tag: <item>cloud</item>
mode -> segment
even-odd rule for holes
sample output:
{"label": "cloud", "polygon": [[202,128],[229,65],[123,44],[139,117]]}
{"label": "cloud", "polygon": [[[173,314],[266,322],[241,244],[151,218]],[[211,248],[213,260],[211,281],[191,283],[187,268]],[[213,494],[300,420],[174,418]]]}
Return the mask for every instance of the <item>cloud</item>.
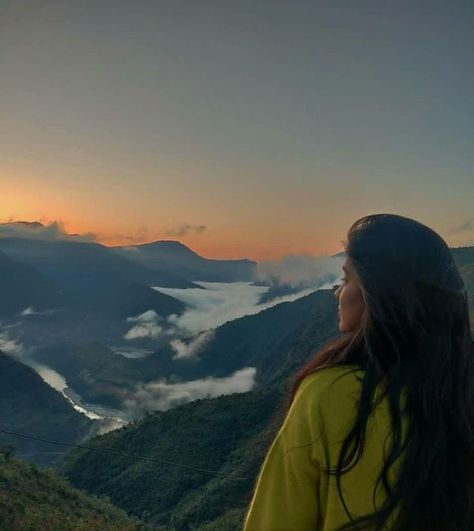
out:
{"label": "cloud", "polygon": [[197,359],[199,352],[214,338],[214,333],[212,330],[204,331],[195,336],[188,344],[179,339],[175,339],[170,342],[170,345],[175,352],[173,359],[176,360],[180,360]]}
{"label": "cloud", "polygon": [[122,248],[121,246],[121,251],[124,251],[136,254],[140,253],[140,251],[138,247],[136,246],[123,246]]}
{"label": "cloud", "polygon": [[128,317],[126,322],[133,322],[137,323],[124,335],[124,339],[128,340],[148,338],[156,338],[160,336],[162,332],[162,329],[158,322],[161,318],[154,310],[149,310],[135,317]]}
{"label": "cloud", "polygon": [[[103,417],[81,406],[77,403],[66,393],[66,389],[68,389],[68,385],[65,378],[52,368],[29,359],[24,360],[24,362],[34,369],[44,382],[60,393],[69,404],[77,411],[92,419],[103,419]],[[76,392],[76,397],[80,396]]]}
{"label": "cloud", "polygon": [[104,242],[112,242],[114,245],[118,242],[129,243],[133,244],[135,243],[139,244],[144,242],[149,239],[149,230],[147,226],[143,225],[138,228],[134,234],[115,233],[109,234],[105,234],[100,233],[96,234],[97,240]]}
{"label": "cloud", "polygon": [[464,232],[469,232],[474,231],[474,218],[471,218],[456,226],[450,228],[448,231],[451,234],[456,234]]}
{"label": "cloud", "polygon": [[139,251],[133,244],[140,244],[151,241],[155,241],[162,238],[171,236],[174,237],[182,237],[190,233],[201,234],[208,228],[204,225],[192,225],[184,223],[177,226],[165,228],[158,230],[151,231],[145,226],[139,227],[135,233],[110,233],[112,234],[99,233],[95,235],[97,240],[101,242],[111,244],[114,246],[120,245],[122,250],[132,251]]}
{"label": "cloud", "polygon": [[53,369],[45,365],[38,363],[34,362],[29,366],[32,366],[42,379],[49,385],[62,394],[68,386],[65,378]]}
{"label": "cloud", "polygon": [[[200,352],[206,347],[213,336],[212,331],[227,322],[246,316],[255,314],[281,303],[294,301],[318,290],[333,288],[334,280],[341,276],[342,257],[334,258],[327,257],[328,263],[325,270],[321,265],[323,261],[320,261],[318,270],[313,263],[312,275],[305,274],[304,278],[311,287],[297,288],[292,293],[274,297],[267,301],[259,304],[261,297],[269,290],[269,286],[256,285],[252,282],[194,282],[202,288],[172,288],[155,286],[153,289],[179,300],[186,305],[186,310],[180,315],[174,313],[163,319],[152,310],[144,313],[140,316],[126,319],[138,323],[124,336],[127,340],[146,337],[168,337],[170,347],[174,353],[173,360],[198,360]],[[336,263],[340,264],[336,275]],[[312,283],[308,282],[308,278],[312,278]]]}
{"label": "cloud", "polygon": [[161,328],[157,325],[153,325],[148,323],[144,323],[146,324],[137,325],[131,329],[124,335],[124,339],[131,340],[141,338],[155,338],[159,337],[161,333]]}
{"label": "cloud", "polygon": [[188,335],[217,327],[226,322],[254,312],[255,307],[261,295],[268,290],[268,286],[254,286],[249,282],[235,282],[231,283],[211,282],[195,282],[206,289],[196,288],[174,288],[154,287],[158,291],[164,293],[184,302],[188,309],[180,315],[172,315],[167,318],[167,322],[173,325]]}
{"label": "cloud", "polygon": [[22,344],[15,339],[13,339],[10,337],[8,332],[0,332],[0,350],[6,354],[10,355],[19,356],[24,353],[24,348]]}
{"label": "cloud", "polygon": [[133,317],[129,317],[127,318],[127,322],[153,322],[157,321],[160,317],[154,310],[149,310],[137,316]]}
{"label": "cloud", "polygon": [[235,393],[249,392],[255,384],[256,367],[246,367],[237,371],[231,376],[219,378],[209,377],[202,379],[173,383],[169,383],[164,379],[139,385],[131,396],[124,401],[124,405],[128,414],[133,417],[146,411],[158,410],[163,411],[200,398],[213,397]]}
{"label": "cloud", "polygon": [[39,222],[15,221],[0,223],[0,238],[19,238],[41,240],[45,241],[68,240],[86,242],[92,242],[96,241],[96,235],[92,233],[80,234],[69,234],[65,231],[64,224],[60,221],[53,221],[46,225]]}
{"label": "cloud", "polygon": [[[230,283],[212,282],[195,282],[206,289],[194,288],[175,288],[153,287],[158,291],[171,296],[185,303],[188,308],[180,315],[172,314],[166,318],[166,323],[175,326],[182,335],[193,335],[201,331],[215,328],[225,323],[247,315],[252,315],[283,302],[290,302],[307,295],[319,288],[312,287],[303,289],[291,294],[274,298],[264,304],[258,304],[261,295],[267,292],[270,287],[254,285],[250,282],[234,282]],[[320,288],[331,287],[333,283],[320,285]]]}
{"label": "cloud", "polygon": [[289,286],[293,288],[305,288],[312,287],[317,288],[328,283],[333,282],[341,276],[342,264],[344,260],[344,256],[313,256],[306,254],[299,255],[288,255],[277,261],[266,261],[258,263],[256,272],[258,280],[270,283],[274,285]]}
{"label": "cloud", "polygon": [[49,315],[64,311],[64,308],[51,309],[43,311],[37,311],[33,306],[29,306],[22,311],[20,312],[20,316],[24,317],[34,315]]}
{"label": "cloud", "polygon": [[182,237],[190,233],[201,234],[208,228],[204,225],[192,225],[185,223],[178,226],[164,230],[164,235],[169,236]]}
{"label": "cloud", "polygon": [[144,358],[153,353],[154,351],[153,349],[137,348],[136,346],[128,347],[121,346],[119,347],[111,347],[113,350],[113,352],[124,357],[132,359]]}

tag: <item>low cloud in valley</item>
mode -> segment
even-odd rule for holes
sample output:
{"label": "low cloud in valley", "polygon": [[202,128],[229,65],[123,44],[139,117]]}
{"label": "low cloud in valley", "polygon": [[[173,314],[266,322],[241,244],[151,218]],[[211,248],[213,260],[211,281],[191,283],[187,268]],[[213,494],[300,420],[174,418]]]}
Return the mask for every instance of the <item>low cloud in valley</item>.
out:
{"label": "low cloud in valley", "polygon": [[283,286],[289,286],[293,288],[306,288],[310,287],[319,288],[326,284],[336,281],[342,275],[342,265],[344,261],[344,256],[313,256],[306,254],[299,255],[288,255],[276,261],[265,261],[257,264],[257,276],[260,281],[270,282],[271,284]]}
{"label": "low cloud in valley", "polygon": [[131,416],[136,416],[148,411],[158,410],[163,411],[171,408],[197,399],[250,391],[255,384],[256,368],[252,367],[246,367],[237,371],[230,376],[221,378],[208,377],[203,379],[174,383],[170,383],[163,379],[137,386],[135,391],[124,403],[127,413]]}

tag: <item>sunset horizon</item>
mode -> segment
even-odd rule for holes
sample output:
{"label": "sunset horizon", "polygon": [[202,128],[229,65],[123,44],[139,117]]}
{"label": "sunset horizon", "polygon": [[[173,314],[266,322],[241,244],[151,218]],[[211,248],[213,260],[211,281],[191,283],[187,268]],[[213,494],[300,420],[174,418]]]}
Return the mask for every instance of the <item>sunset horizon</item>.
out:
{"label": "sunset horizon", "polygon": [[[170,230],[156,231],[154,235],[144,236],[148,231],[142,230],[142,238],[138,235],[114,234],[109,236],[93,230],[86,231],[74,228],[62,221],[43,219],[16,219],[12,218],[4,219],[0,218],[0,238],[5,237],[2,233],[2,227],[17,224],[24,224],[30,229],[34,224],[39,224],[46,229],[52,228],[66,238],[71,237],[78,237],[78,241],[98,243],[107,247],[130,247],[153,243],[159,241],[174,241],[184,245],[203,258],[231,260],[246,259],[258,262],[271,261],[278,261],[288,256],[299,256],[304,255],[313,257],[324,256],[332,256],[343,251],[343,242],[346,234],[342,235],[338,246],[336,241],[333,246],[316,251],[310,247],[288,251],[287,248],[279,253],[257,254],[262,249],[262,245],[257,243],[256,253],[252,254],[250,246],[242,245],[242,252],[233,251],[231,247],[206,245],[205,228],[201,228],[197,237],[187,236],[186,232],[193,233],[193,226],[183,225],[177,228],[173,234]],[[444,239],[451,248],[472,246],[474,242],[453,243],[448,239]],[[28,237],[26,232],[22,237]],[[222,250],[227,248],[227,254]]]}
{"label": "sunset horizon", "polygon": [[364,2],[356,6],[325,6],[303,1],[293,5],[242,2],[233,10],[209,2],[186,6],[140,3],[130,8],[108,9],[108,2],[90,6],[67,1],[60,4],[48,1],[37,3],[6,2],[0,23],[0,63],[4,79],[0,101],[1,122],[0,173],[0,220],[59,221],[69,233],[94,234],[98,241],[109,246],[176,238],[203,256],[227,259],[278,260],[288,254],[334,254],[341,250],[349,225],[366,214],[386,212],[413,218],[436,230],[452,247],[474,245],[474,154],[474,129],[467,105],[474,89],[471,49],[474,45],[471,8],[463,4],[449,10]]}

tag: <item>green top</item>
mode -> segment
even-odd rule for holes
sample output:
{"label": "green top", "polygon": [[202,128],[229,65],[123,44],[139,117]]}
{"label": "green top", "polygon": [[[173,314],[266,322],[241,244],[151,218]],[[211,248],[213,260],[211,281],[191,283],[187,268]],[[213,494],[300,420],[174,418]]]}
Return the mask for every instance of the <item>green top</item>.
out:
{"label": "green top", "polygon": [[[321,368],[303,379],[287,415],[266,456],[258,477],[251,502],[246,517],[243,531],[332,531],[342,524],[350,521],[338,494],[336,477],[325,474],[323,469],[336,467],[341,444],[348,429],[352,426],[360,393],[363,370],[354,365]],[[390,416],[386,397],[375,409],[367,423],[366,445],[360,460],[354,468],[341,476],[341,487],[347,507],[353,517],[373,512],[373,490],[383,462],[384,443],[386,452],[390,442]],[[375,503],[378,508],[384,499],[384,490],[381,481],[377,488]],[[392,485],[400,460],[389,470],[389,480]],[[390,529],[397,514],[393,513],[387,523]],[[403,436],[407,429],[406,416],[403,421]],[[380,385],[376,390],[376,398],[381,390]]]}

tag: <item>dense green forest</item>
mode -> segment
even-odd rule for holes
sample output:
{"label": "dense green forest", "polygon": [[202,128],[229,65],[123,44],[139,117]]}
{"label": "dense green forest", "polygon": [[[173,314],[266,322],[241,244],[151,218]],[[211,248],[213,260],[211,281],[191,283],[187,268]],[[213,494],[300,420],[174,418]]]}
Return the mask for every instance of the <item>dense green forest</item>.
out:
{"label": "dense green forest", "polygon": [[13,458],[10,446],[0,447],[0,529],[14,531],[135,531],[148,529],[144,525],[127,516],[125,512],[113,506],[105,500],[84,493],[71,487],[66,481],[50,470],[42,471],[33,465]]}
{"label": "dense green forest", "polygon": [[[61,468],[75,485],[98,494],[107,494],[113,502],[131,514],[142,517],[157,529],[196,529],[205,522],[211,530],[211,522],[222,518],[227,511],[232,511],[232,520],[241,518],[245,507],[249,500],[249,490],[254,482],[266,448],[270,441],[271,430],[266,430],[277,403],[281,400],[281,393],[273,388],[256,392],[228,395],[213,399],[198,400],[164,412],[153,413],[127,427],[96,438],[91,442],[94,446],[125,453],[136,458],[104,454],[98,452],[78,450],[71,453]],[[175,463],[182,466],[171,466],[167,462]],[[215,529],[223,529],[215,522]]]}

